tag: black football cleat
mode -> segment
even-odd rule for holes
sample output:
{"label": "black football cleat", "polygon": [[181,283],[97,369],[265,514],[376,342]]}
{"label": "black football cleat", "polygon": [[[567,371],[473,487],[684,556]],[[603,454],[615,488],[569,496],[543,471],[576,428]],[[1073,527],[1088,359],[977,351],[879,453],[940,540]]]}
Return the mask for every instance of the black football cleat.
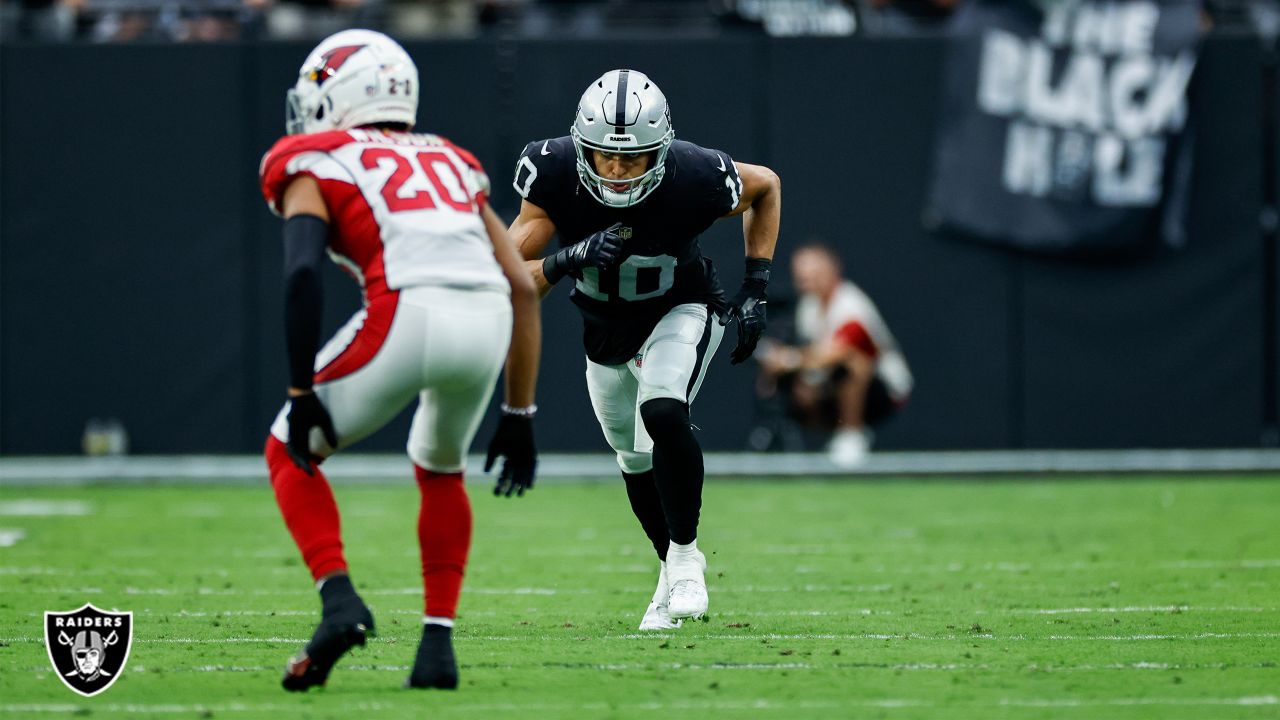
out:
{"label": "black football cleat", "polygon": [[453,690],[457,688],[459,681],[457,665],[451,639],[451,627],[429,624],[424,626],[423,634],[411,674],[404,684],[408,688],[429,688]]}
{"label": "black football cleat", "polygon": [[359,597],[353,594],[342,602],[331,606],[327,604],[321,621],[307,645],[289,661],[282,683],[284,689],[297,692],[305,691],[314,686],[323,686],[336,662],[354,646],[365,646],[367,637],[376,635],[372,613]]}

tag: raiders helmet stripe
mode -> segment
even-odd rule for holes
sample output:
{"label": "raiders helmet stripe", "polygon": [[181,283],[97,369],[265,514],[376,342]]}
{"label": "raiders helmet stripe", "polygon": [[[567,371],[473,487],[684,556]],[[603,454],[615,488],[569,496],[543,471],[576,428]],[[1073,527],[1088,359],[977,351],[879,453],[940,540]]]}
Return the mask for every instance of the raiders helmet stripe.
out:
{"label": "raiders helmet stripe", "polygon": [[628,78],[629,70],[624,69],[619,72],[619,77],[617,95],[615,113],[615,130],[617,134],[625,134],[627,94]]}

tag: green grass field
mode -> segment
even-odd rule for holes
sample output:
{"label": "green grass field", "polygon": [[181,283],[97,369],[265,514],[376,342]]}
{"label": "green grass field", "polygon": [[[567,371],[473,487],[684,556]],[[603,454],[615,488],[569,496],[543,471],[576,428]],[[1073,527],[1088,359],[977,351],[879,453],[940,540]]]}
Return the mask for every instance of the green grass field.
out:
{"label": "green grass field", "polygon": [[[1280,718],[1280,483],[1272,478],[1113,478],[1082,479],[709,482],[700,544],[709,556],[709,618],[672,632],[640,634],[635,628],[652,591],[657,566],[627,506],[622,484],[543,485],[522,500],[499,500],[473,485],[476,534],[456,639],[463,685],[457,693],[401,690],[419,634],[420,588],[415,532],[417,494],[410,480],[399,486],[337,486],[352,573],[377,616],[381,636],[340,663],[326,688],[297,696],[278,689],[283,662],[310,634],[319,604],[266,486],[97,486],[85,488],[0,488],[0,528],[23,529],[26,538],[0,550],[0,714],[16,717],[375,718],[935,718]],[[43,648],[42,611],[75,609],[85,602],[135,613],[134,648],[120,681],[101,696],[85,699],[62,687]],[[80,502],[84,515],[16,516],[14,501]]]}

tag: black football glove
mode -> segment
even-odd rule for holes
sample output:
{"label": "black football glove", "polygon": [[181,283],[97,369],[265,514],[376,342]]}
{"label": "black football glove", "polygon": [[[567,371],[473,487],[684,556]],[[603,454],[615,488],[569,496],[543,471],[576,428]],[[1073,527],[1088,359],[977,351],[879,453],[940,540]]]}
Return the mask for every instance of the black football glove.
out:
{"label": "black football glove", "polygon": [[287,450],[290,457],[295,464],[309,475],[314,474],[312,455],[309,444],[310,431],[314,427],[319,427],[330,446],[336,449],[338,444],[336,432],[329,413],[315,393],[310,393],[290,398],[290,409],[287,417],[288,425],[288,435]]}
{"label": "black football glove", "polygon": [[738,339],[730,358],[732,364],[740,364],[752,355],[766,327],[767,286],[771,267],[771,261],[763,258],[748,258],[746,275],[741,288],[731,301],[726,313],[720,320],[721,325],[726,325],[736,318]]}
{"label": "black football glove", "polygon": [[619,259],[622,247],[622,239],[615,231],[621,227],[621,223],[616,223],[608,229],[596,232],[579,242],[563,249],[543,259],[543,273],[548,282],[554,284],[564,276],[580,277],[583,269],[592,267],[602,269],[612,267]]}
{"label": "black football glove", "polygon": [[513,493],[521,497],[534,483],[537,460],[537,451],[533,440],[532,415],[512,414],[504,411],[489,444],[483,472],[489,473],[499,456],[503,456],[504,460],[494,488],[494,495],[510,497]]}

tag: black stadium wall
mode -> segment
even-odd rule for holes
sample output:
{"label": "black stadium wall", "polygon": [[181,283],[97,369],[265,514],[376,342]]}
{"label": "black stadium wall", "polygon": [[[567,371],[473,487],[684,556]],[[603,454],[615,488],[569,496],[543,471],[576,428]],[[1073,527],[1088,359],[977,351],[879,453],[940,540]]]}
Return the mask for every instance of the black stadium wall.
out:
{"label": "black stadium wall", "polygon": [[[441,42],[409,46],[423,74],[420,125],[475,151],[494,180],[493,205],[509,220],[518,205],[509,177],[525,142],[565,134],[581,88],[601,71],[627,65],[643,69],[664,87],[679,136],[776,169],[784,183],[781,259],[801,241],[819,236],[839,246],[850,274],[876,299],[902,344],[918,381],[910,407],[879,436],[880,448],[1252,447],[1275,442],[1277,267],[1275,239],[1258,228],[1276,143],[1264,144],[1263,120],[1276,90],[1264,83],[1264,53],[1254,38],[1212,37],[1206,44],[1191,93],[1198,138],[1187,249],[1136,262],[1109,264],[1043,259],[937,238],[921,228],[941,79],[942,45],[938,40],[773,40],[553,42]],[[3,454],[75,453],[89,417],[118,417],[129,430],[135,453],[257,451],[282,400],[285,377],[282,339],[279,222],[264,207],[255,184],[258,159],[283,129],[284,92],[308,48],[300,45],[58,46],[10,44],[0,48],[0,448]],[[545,337],[538,440],[545,450],[604,451],[585,393],[579,321],[561,287],[544,303]],[[729,366],[730,332],[692,413],[706,448],[741,449],[753,413],[751,365]],[[741,224],[726,220],[703,240],[730,289],[741,277]],[[335,270],[327,277],[326,328],[335,329],[359,304],[353,284]],[[384,451],[402,448],[409,420],[405,414],[360,447]],[[786,292],[786,262],[779,263],[775,293]]]}

